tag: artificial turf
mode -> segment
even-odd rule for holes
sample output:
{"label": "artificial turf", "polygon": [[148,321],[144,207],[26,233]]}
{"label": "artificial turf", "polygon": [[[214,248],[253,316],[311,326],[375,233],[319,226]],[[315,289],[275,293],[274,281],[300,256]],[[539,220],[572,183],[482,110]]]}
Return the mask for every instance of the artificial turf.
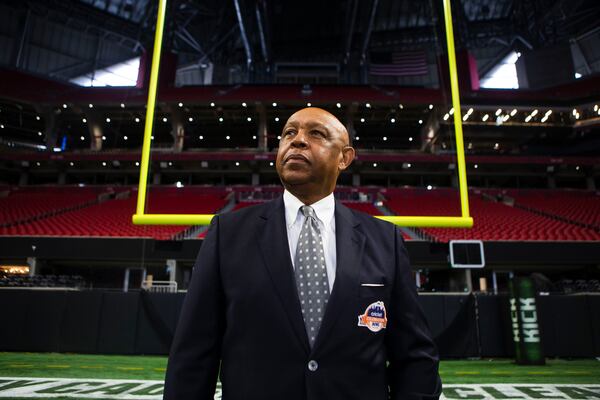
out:
{"label": "artificial turf", "polygon": [[[0,376],[21,377],[66,378],[121,379],[163,380],[168,358],[161,356],[132,356],[43,353],[5,353],[0,353]],[[440,374],[444,383],[449,384],[488,383],[517,383],[600,384],[600,360],[594,359],[573,360],[549,359],[545,366],[519,366],[509,359],[492,359],[488,360],[453,360],[441,361]]]}

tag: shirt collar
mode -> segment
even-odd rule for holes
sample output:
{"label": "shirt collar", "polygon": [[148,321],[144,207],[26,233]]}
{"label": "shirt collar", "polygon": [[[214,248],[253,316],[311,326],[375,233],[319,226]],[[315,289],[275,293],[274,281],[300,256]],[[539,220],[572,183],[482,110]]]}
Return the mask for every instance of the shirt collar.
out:
{"label": "shirt collar", "polygon": [[[329,226],[334,216],[335,202],[334,194],[330,193],[329,195],[318,201],[310,205],[313,209],[317,217],[325,226]],[[284,190],[283,198],[285,209],[286,224],[289,229],[297,220],[300,208],[305,204],[288,191]]]}

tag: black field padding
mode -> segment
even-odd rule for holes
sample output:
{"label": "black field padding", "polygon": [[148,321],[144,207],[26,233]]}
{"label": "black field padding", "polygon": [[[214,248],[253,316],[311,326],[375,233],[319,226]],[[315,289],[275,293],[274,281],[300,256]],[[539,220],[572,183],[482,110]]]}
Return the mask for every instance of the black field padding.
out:
{"label": "black field padding", "polygon": [[589,297],[596,297],[587,295],[564,295],[562,296],[538,296],[536,300],[543,348],[545,356],[550,357],[594,357],[595,341],[593,331],[593,314],[590,309]]}
{"label": "black field padding", "polygon": [[137,332],[135,354],[167,354],[174,335],[180,308],[181,308],[184,295],[180,294],[160,293],[152,294],[145,292],[140,292],[140,298],[141,306],[138,314],[137,325]]}
{"label": "black field padding", "polygon": [[[0,351],[72,352],[110,354],[167,354],[185,294],[167,294],[131,292],[7,290],[0,290],[0,306],[4,310],[0,327]],[[447,358],[476,357],[511,357],[514,353],[507,296],[476,295],[420,295],[419,299],[442,357]],[[538,311],[542,341],[546,357],[585,357],[600,356],[600,296],[588,295],[538,296]]]}
{"label": "black field padding", "polygon": [[595,357],[600,357],[600,294],[595,296],[588,296],[588,303],[592,328],[592,336],[594,341],[594,345],[593,349],[594,353],[592,355]]}
{"label": "black field padding", "polygon": [[26,315],[23,332],[24,339],[29,351],[40,352],[55,352],[59,351],[60,334],[60,328],[66,302],[66,292],[56,291],[33,291],[26,297],[28,306],[26,311]]}
{"label": "black field padding", "polygon": [[513,356],[515,347],[512,338],[508,296],[504,295],[476,295],[476,305],[478,313],[479,342],[480,342],[481,357],[505,357],[508,355]]}
{"label": "black field padding", "polygon": [[32,291],[26,290],[11,290],[0,290],[0,306],[2,309],[2,321],[0,324],[0,348],[5,351],[26,351],[30,350],[30,346],[25,339],[25,321],[27,316],[28,300]]}
{"label": "black field padding", "polygon": [[63,318],[62,318],[59,352],[90,353],[95,353],[98,341],[98,337],[103,299],[103,292],[88,291],[86,292],[67,292]]}
{"label": "black field padding", "polygon": [[118,293],[106,292],[103,295],[103,302],[101,314],[97,348],[97,353],[112,354],[135,354],[135,342],[137,327],[137,316],[139,304],[139,292]]}
{"label": "black field padding", "polygon": [[475,314],[475,303],[473,294],[469,296],[459,295],[447,295],[445,296],[440,296],[443,300],[442,316],[444,323],[444,330],[438,335],[434,335],[434,339],[437,345],[441,357],[448,358],[475,357],[479,355]]}

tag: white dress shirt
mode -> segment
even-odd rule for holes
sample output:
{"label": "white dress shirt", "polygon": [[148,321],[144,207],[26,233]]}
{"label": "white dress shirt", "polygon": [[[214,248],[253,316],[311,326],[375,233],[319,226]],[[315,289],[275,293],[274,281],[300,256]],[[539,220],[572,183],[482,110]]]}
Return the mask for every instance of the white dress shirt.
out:
{"label": "white dress shirt", "polygon": [[[335,201],[333,193],[320,200],[310,205],[315,212],[322,238],[330,293],[332,292],[336,271],[336,246],[335,223]],[[285,189],[283,196],[288,241],[293,268],[295,268],[295,259],[297,243],[305,218],[300,209],[305,204]]]}

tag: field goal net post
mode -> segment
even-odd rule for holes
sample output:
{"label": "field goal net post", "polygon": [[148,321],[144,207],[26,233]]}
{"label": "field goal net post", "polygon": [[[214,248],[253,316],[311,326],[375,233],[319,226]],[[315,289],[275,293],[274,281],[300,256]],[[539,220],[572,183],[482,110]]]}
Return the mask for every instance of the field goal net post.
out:
{"label": "field goal net post", "polygon": [[[467,186],[462,124],[453,29],[450,0],[442,0],[443,4],[446,40],[448,55],[451,92],[455,131],[456,153],[461,211],[461,216],[378,216],[376,217],[404,227],[427,227],[470,228],[473,224],[473,220],[469,213],[468,194]],[[145,214],[147,182],[148,175],[152,132],[153,128],[159,70],[166,11],[167,0],[159,0],[155,34],[154,51],[153,51],[145,121],[136,212],[132,217],[133,224],[138,225],[209,225],[214,215],[210,214]]]}

